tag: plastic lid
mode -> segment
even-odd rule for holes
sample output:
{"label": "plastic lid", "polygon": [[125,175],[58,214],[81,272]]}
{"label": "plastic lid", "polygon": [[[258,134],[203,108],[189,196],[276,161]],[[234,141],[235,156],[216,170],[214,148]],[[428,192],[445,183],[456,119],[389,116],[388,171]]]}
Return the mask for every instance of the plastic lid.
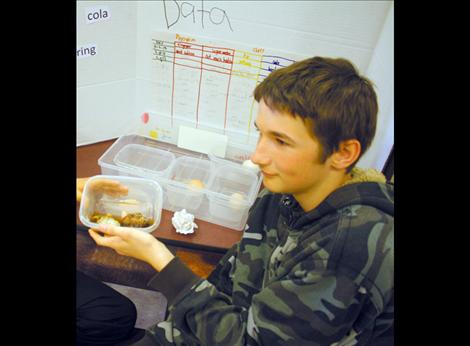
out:
{"label": "plastic lid", "polygon": [[253,172],[243,167],[234,167],[230,165],[224,165],[218,167],[215,171],[212,181],[210,183],[210,189],[215,192],[232,198],[234,193],[244,196],[246,200],[251,200],[256,191],[255,190],[257,185],[258,179],[257,175]]}
{"label": "plastic lid", "polygon": [[246,146],[242,146],[241,144],[236,144],[232,142],[227,145],[227,149],[225,158],[217,157],[212,151],[207,154],[209,159],[217,165],[222,165],[234,167],[238,169],[241,168],[241,169],[250,171],[258,175],[258,170],[254,170],[253,168],[249,167],[243,165],[244,162],[249,159],[251,155],[252,149]]}
{"label": "plastic lid", "polygon": [[173,153],[155,148],[137,144],[128,144],[121,149],[116,155],[114,159],[115,164],[120,167],[154,175],[162,175],[168,169],[175,157]]}

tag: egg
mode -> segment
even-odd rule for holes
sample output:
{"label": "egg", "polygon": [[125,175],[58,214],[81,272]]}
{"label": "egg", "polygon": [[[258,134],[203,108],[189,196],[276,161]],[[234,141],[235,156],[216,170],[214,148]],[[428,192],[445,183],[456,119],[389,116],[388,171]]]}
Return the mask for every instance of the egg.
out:
{"label": "egg", "polygon": [[255,172],[256,173],[260,172],[258,171],[260,170],[258,165],[254,163],[249,159],[243,162],[242,166],[247,168]]}
{"label": "egg", "polygon": [[104,216],[99,219],[98,224],[109,224],[117,226],[120,226],[120,223],[118,221],[111,217],[107,216]]}
{"label": "egg", "polygon": [[139,201],[135,199],[123,199],[125,200],[121,200],[120,203],[125,204],[130,204],[135,205],[139,204]]}
{"label": "egg", "polygon": [[229,201],[230,207],[234,209],[241,209],[239,208],[245,206],[246,199],[244,194],[239,193],[235,192],[236,193],[232,193]]}
{"label": "egg", "polygon": [[188,184],[191,188],[192,187],[200,189],[204,188],[204,184],[201,180],[197,179],[193,179],[188,182]]}

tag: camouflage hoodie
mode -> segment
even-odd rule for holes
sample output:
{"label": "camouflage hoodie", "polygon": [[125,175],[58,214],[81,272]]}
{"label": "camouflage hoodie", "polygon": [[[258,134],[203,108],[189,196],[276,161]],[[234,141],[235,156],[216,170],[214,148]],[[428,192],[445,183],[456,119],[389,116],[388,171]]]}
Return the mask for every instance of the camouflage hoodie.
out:
{"label": "camouflage hoodie", "polygon": [[394,213],[393,186],[384,183],[384,178],[378,171],[353,169],[353,179],[332,193],[312,211],[304,212],[292,196],[275,194],[263,189],[251,210],[243,238],[228,251],[207,280],[197,277],[177,257],[148,284],[167,295],[169,307],[167,319],[151,328],[147,333],[157,345],[372,345],[393,345],[394,269]]}

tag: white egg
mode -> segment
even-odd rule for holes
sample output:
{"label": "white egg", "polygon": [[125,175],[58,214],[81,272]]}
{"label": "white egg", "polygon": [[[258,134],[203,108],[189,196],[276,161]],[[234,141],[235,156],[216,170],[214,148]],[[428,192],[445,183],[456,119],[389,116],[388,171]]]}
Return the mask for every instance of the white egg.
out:
{"label": "white egg", "polygon": [[247,168],[251,169],[252,170],[256,173],[258,173],[259,169],[259,167],[258,165],[253,163],[250,159],[246,160],[245,160],[242,165]]}
{"label": "white egg", "polygon": [[229,203],[232,209],[240,209],[240,207],[244,206],[244,202],[246,202],[246,199],[244,195],[240,193],[234,192],[231,196]]}

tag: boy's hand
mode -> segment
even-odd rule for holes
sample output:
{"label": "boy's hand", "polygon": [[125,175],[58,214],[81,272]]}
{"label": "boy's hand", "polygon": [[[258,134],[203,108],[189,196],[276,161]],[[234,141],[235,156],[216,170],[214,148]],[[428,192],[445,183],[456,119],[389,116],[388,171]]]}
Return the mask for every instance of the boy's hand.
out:
{"label": "boy's hand", "polygon": [[84,186],[89,178],[77,178],[76,185],[76,196],[77,202],[80,202],[81,200],[82,195],[84,187]]}
{"label": "boy's hand", "polygon": [[[118,181],[107,179],[95,179],[89,184],[92,184],[88,187],[97,191],[104,193],[114,197],[123,196],[128,195],[128,187],[122,184]],[[80,202],[81,200],[84,187],[89,178],[77,178],[77,202]]]}
{"label": "boy's hand", "polygon": [[[106,225],[102,224],[95,230],[89,228],[89,233],[96,243],[99,245],[111,248],[120,254],[138,259],[148,263],[158,271],[161,271],[174,257],[167,247],[153,236],[151,234],[143,232],[134,228],[122,227],[111,225]],[[102,237],[98,232],[103,233]]]}

